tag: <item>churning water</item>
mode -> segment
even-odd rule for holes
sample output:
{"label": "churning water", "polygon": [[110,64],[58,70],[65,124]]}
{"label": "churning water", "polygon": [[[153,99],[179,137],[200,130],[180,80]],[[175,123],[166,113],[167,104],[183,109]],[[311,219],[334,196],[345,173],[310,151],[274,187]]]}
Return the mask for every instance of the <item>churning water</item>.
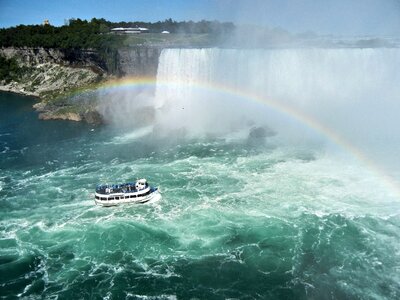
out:
{"label": "churning water", "polygon": [[[282,133],[285,129],[278,127],[290,116],[276,117],[274,125],[262,119],[265,107],[236,101],[241,112],[248,108],[243,117],[234,109],[227,108],[229,114],[217,103],[205,111],[196,103],[197,111],[190,107],[190,97],[201,97],[188,90],[179,90],[175,85],[155,92],[166,97],[159,105],[173,105],[173,95],[181,107],[178,114],[170,108],[159,122],[181,124],[175,119],[181,117],[187,134],[180,135],[179,126],[171,126],[169,135],[152,134],[151,127],[140,128],[132,132],[108,126],[94,128],[83,124],[59,121],[40,121],[31,109],[32,99],[8,94],[0,94],[0,294],[4,298],[97,299],[224,299],[228,298],[251,299],[395,299],[400,297],[400,205],[397,191],[382,180],[381,176],[365,164],[330,149],[330,141],[320,137],[314,143],[316,133],[299,130],[308,134],[302,141],[289,139],[296,134]],[[95,206],[91,194],[98,182],[129,182],[137,177],[146,177],[150,183],[160,187],[164,199],[155,203],[105,208]],[[190,54],[177,50],[165,50],[160,61],[159,76],[196,77],[195,67],[189,72],[184,59],[175,56]],[[192,63],[202,55],[209,80],[226,64],[219,59],[210,64],[209,58],[221,53],[197,52],[202,50],[184,50],[192,53]],[[278,134],[266,138],[247,135],[249,127],[271,125]],[[227,102],[227,95],[207,90],[204,95],[213,101],[220,95]],[[232,83],[234,76],[239,76],[233,67],[224,78]],[[224,121],[235,123],[233,116],[239,116],[241,126],[226,125]],[[391,66],[379,64],[384,74],[392,73]],[[241,63],[243,79],[248,77],[243,58]],[[238,88],[251,81],[244,79],[235,83]],[[269,62],[268,54],[252,53]],[[274,94],[275,98],[293,101],[290,97]],[[254,115],[255,125],[247,123]],[[311,60],[303,66],[317,64]],[[273,89],[278,90],[276,85],[268,81]],[[203,125],[205,134],[198,134]],[[294,76],[292,70],[284,76]]]}

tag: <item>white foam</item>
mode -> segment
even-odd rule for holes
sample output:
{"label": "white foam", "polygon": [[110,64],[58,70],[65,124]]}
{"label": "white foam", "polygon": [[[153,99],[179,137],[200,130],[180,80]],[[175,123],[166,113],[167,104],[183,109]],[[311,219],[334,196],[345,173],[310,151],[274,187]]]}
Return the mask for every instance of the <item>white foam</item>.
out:
{"label": "white foam", "polygon": [[125,144],[142,138],[152,133],[153,131],[153,126],[146,126],[135,130],[131,132],[118,136],[113,138],[111,142],[113,144]]}

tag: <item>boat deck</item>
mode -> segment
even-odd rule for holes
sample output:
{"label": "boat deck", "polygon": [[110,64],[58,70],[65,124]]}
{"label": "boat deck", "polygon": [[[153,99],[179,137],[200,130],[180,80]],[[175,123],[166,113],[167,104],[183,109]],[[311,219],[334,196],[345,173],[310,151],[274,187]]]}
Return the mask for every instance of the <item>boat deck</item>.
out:
{"label": "boat deck", "polygon": [[[124,183],[126,184],[106,185],[100,185],[96,187],[96,193],[105,195],[119,193],[134,193],[138,192],[142,190],[137,190],[134,183]],[[147,184],[145,188],[149,188]]]}

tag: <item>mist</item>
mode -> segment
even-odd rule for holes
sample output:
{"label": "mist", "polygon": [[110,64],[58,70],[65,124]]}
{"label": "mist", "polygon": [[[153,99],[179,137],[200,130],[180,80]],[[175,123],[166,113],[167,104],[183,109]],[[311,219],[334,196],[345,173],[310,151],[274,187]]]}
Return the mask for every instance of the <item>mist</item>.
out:
{"label": "mist", "polygon": [[154,86],[111,90],[99,95],[99,109],[104,118],[114,127],[127,129],[131,138],[147,135],[166,138],[177,137],[225,138],[238,137],[245,139],[257,128],[266,128],[278,134],[268,139],[307,144],[317,143],[334,144],[320,129],[310,128],[311,123],[319,124],[319,128],[326,128],[373,159],[396,173],[400,170],[397,154],[400,150],[400,138],[397,132],[399,126],[400,110],[398,99],[400,95],[400,72],[400,52],[398,46],[400,22],[400,9],[398,1],[329,1],[322,3],[302,0],[298,1],[256,1],[250,5],[243,1],[222,1],[218,7],[227,9],[224,21],[234,21],[237,25],[235,30],[228,36],[221,37],[221,47],[210,49],[164,49],[160,56]]}
{"label": "mist", "polygon": [[99,107],[104,118],[115,128],[122,128],[128,133],[123,138],[127,140],[149,136],[170,140],[186,138],[223,138],[229,140],[233,138],[246,140],[255,128],[264,128],[276,132],[276,136],[266,138],[274,142],[285,141],[296,145],[311,145],[316,143],[335,144],[325,133],[304,123],[304,119],[328,129],[395,174],[400,170],[397,154],[400,150],[400,137],[398,131],[400,116],[400,106],[398,99],[400,92],[399,81],[400,52],[398,48],[338,49],[327,49],[322,48],[279,49],[164,49],[160,56],[155,86],[112,89],[98,94],[101,99]]}
{"label": "mist", "polygon": [[100,114],[105,122],[111,127],[123,130],[130,130],[140,128],[151,125],[154,125],[155,119],[155,85],[139,85],[123,86],[116,86],[98,90],[95,96],[97,100],[97,110]]}
{"label": "mist", "polygon": [[396,0],[378,1],[380,0],[355,0],[351,1],[341,0],[329,0],[320,2],[309,0],[284,1],[262,0],[255,0],[250,3],[247,1],[236,1],[226,0],[220,2],[219,10],[224,11],[225,18],[239,24],[249,24],[262,26],[266,26],[270,28],[282,28],[292,33],[296,34],[306,32],[313,32],[319,35],[352,36],[400,36],[400,2]]}

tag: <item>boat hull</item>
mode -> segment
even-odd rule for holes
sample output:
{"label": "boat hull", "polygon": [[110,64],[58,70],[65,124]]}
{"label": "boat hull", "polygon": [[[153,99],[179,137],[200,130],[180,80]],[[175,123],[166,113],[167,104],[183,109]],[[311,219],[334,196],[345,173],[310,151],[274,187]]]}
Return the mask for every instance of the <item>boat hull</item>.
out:
{"label": "boat hull", "polygon": [[96,204],[96,205],[105,206],[103,207],[117,206],[123,204],[133,203],[135,204],[146,203],[152,201],[157,201],[161,199],[161,195],[158,190],[155,190],[155,191],[148,194],[144,196],[140,196],[133,198],[131,198],[120,196],[118,200],[108,200],[94,199]]}

